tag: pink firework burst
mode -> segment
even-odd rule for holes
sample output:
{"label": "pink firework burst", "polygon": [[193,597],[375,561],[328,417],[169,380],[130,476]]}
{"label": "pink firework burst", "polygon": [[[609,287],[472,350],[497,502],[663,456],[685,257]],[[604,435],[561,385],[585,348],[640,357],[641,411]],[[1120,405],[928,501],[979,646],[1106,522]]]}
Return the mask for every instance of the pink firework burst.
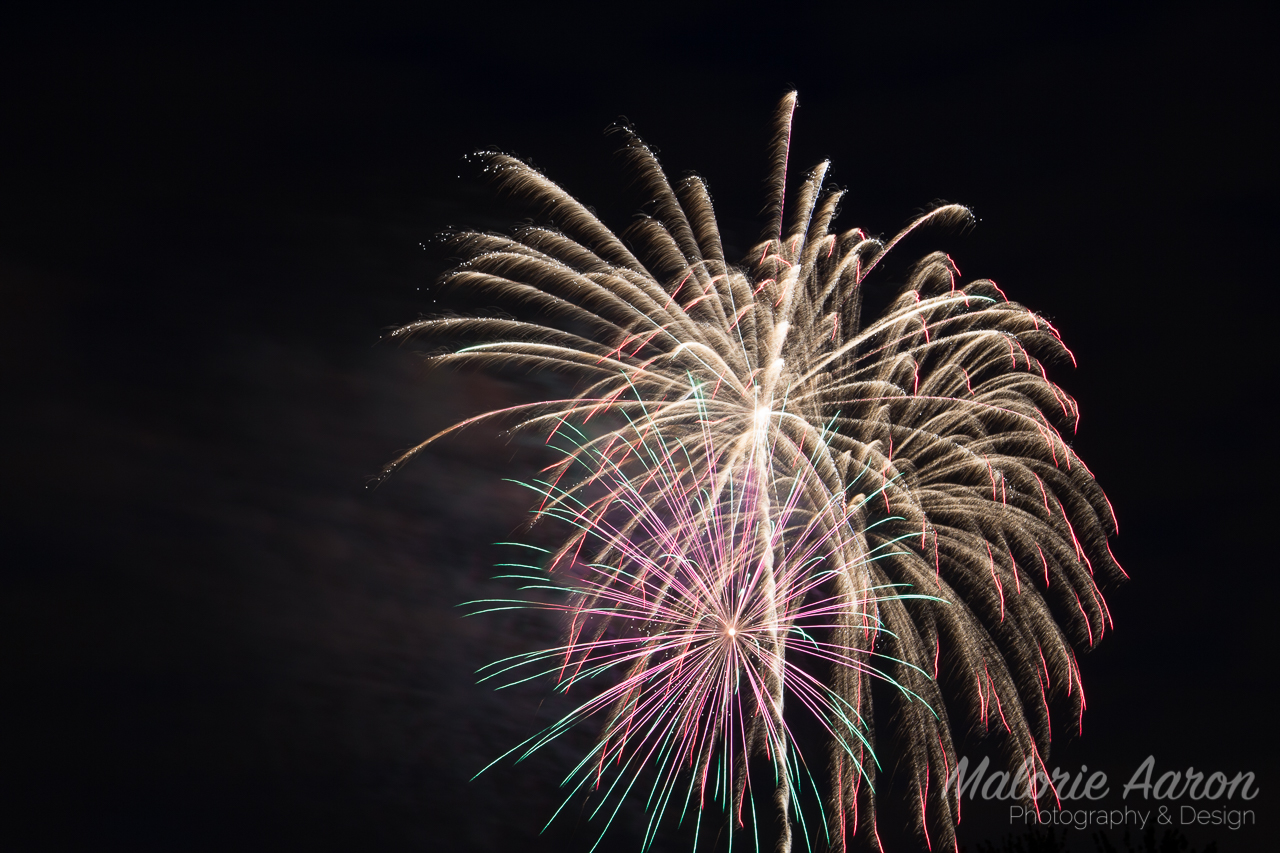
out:
{"label": "pink firework burst", "polygon": [[[783,705],[788,700],[804,708],[828,735],[834,757],[851,777],[864,776],[863,764],[873,760],[858,707],[833,690],[825,674],[889,678],[876,667],[874,600],[904,595],[899,589],[858,589],[828,557],[850,544],[839,541],[859,507],[838,493],[816,507],[766,440],[726,470],[709,421],[668,436],[646,418],[600,445],[569,424],[556,432],[562,441],[577,439],[566,455],[586,471],[571,487],[543,481],[531,486],[543,496],[539,516],[560,519],[579,531],[540,568],[523,566],[533,574],[508,575],[564,594],[551,603],[514,600],[475,602],[480,608],[537,607],[563,611],[568,623],[564,645],[497,662],[487,679],[532,670],[555,678],[561,691],[611,682],[568,715],[510,752],[525,756],[593,716],[603,720],[597,745],[565,781],[571,797],[588,786],[605,792],[593,815],[606,813],[610,821],[635,785],[647,786],[651,815],[646,845],[673,801],[682,815],[702,812],[712,800],[729,813],[731,828],[755,820],[748,760],[755,755],[766,759],[776,800],[805,824],[801,793],[823,810],[822,798],[789,731]],[[855,624],[862,640],[832,636]],[[834,513],[841,523],[824,524]]]}

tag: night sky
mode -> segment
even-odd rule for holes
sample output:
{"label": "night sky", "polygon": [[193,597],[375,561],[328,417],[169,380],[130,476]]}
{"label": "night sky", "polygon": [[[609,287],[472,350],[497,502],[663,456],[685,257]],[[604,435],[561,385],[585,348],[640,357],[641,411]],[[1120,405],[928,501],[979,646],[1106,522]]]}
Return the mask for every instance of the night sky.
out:
{"label": "night sky", "polygon": [[[1163,770],[1255,772],[1257,827],[1188,829],[1195,850],[1261,851],[1276,834],[1275,443],[1278,175],[1276,14],[1171,2],[1118,13],[1104,4],[1027,4],[1023,12],[853,2],[752,12],[670,3],[572,9],[466,3],[393,12],[337,5],[112,11],[70,7],[8,14],[0,32],[0,373],[5,401],[0,616],[4,717],[0,846],[15,850],[589,850],[599,830],[576,804],[539,836],[558,803],[555,785],[591,741],[579,733],[527,763],[471,775],[568,707],[542,683],[500,693],[474,682],[480,664],[557,640],[558,624],[536,613],[461,618],[460,602],[511,591],[489,577],[528,510],[527,493],[505,482],[546,458],[536,437],[513,442],[484,427],[437,445],[377,490],[365,484],[397,452],[465,416],[546,393],[557,380],[430,372],[413,350],[378,342],[384,330],[440,308],[429,287],[450,262],[435,236],[452,226],[502,230],[530,213],[495,192],[465,155],[493,147],[528,158],[620,230],[643,204],[604,130],[623,119],[656,148],[670,175],[696,171],[708,180],[727,241],[743,251],[759,234],[770,115],[782,94],[797,88],[792,173],[831,158],[830,181],[849,190],[839,224],[889,235],[940,198],[972,206],[976,228],[927,230],[896,251],[902,261],[945,249],[969,278],[991,277],[1014,299],[1053,319],[1080,365],[1054,374],[1084,412],[1074,445],[1108,493],[1121,522],[1113,550],[1133,580],[1107,591],[1116,629],[1081,661],[1089,705],[1081,738],[1057,708],[1051,765],[1106,771],[1117,808],[1121,786],[1149,754]],[[959,839],[970,850],[1014,833],[1003,807],[967,811]],[[628,807],[601,849],[640,850],[641,810]],[[655,850],[689,850],[689,837],[671,824]],[[996,757],[999,744],[972,734],[962,752]],[[1092,831],[1071,831],[1068,843],[1092,851]]]}

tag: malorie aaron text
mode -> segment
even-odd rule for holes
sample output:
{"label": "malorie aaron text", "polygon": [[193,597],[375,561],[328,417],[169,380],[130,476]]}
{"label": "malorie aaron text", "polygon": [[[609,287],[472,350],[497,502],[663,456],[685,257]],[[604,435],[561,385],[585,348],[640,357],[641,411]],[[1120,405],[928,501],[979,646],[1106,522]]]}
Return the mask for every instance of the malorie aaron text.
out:
{"label": "malorie aaron text", "polygon": [[[1014,774],[999,769],[989,774],[990,760],[987,756],[971,771],[968,757],[962,757],[946,781],[945,792],[954,785],[959,796],[971,799],[1033,801],[1050,794],[1057,800],[1100,800],[1112,793],[1107,775],[1099,770],[1089,773],[1085,764],[1075,774],[1057,767],[1049,774],[1035,767],[1029,757]],[[1184,798],[1197,801],[1240,800],[1251,801],[1259,794],[1254,772],[1238,772],[1230,778],[1221,771],[1206,773],[1189,767],[1184,771],[1167,771],[1157,775],[1154,755],[1147,757],[1128,779],[1121,792],[1123,800],[1140,794],[1143,800],[1172,801]]]}

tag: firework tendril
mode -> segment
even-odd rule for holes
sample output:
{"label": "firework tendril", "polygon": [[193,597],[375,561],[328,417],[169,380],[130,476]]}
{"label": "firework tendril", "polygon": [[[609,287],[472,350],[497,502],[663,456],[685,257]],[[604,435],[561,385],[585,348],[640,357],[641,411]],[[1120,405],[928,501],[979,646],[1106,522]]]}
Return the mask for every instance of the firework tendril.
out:
{"label": "firework tendril", "polygon": [[[696,176],[671,184],[651,150],[626,129],[625,153],[653,206],[621,239],[561,188],[516,157],[485,152],[484,163],[501,188],[531,202],[544,222],[503,236],[466,231],[451,241],[465,259],[440,282],[533,321],[490,316],[426,318],[393,331],[395,339],[426,336],[449,348],[433,360],[455,366],[548,369],[580,380],[577,395],[483,414],[434,435],[385,467],[386,477],[428,444],[466,425],[502,419],[514,429],[542,430],[564,455],[537,484],[537,516],[563,520],[571,533],[524,578],[563,591],[560,605],[505,601],[480,607],[546,606],[565,610],[566,644],[496,664],[490,675],[545,671],[564,689],[587,679],[610,683],[576,711],[513,751],[525,755],[590,716],[604,719],[597,745],[567,780],[572,792],[589,785],[606,791],[598,811],[608,818],[648,771],[649,843],[669,805],[698,812],[715,800],[729,813],[730,829],[754,822],[748,758],[766,758],[780,827],[778,850],[790,850],[794,826],[843,852],[859,837],[876,849],[877,720],[890,727],[923,842],[954,847],[961,802],[945,781],[957,762],[953,730],[963,720],[1002,734],[1010,766],[1046,770],[1052,702],[1065,699],[1077,722],[1086,707],[1074,647],[1095,645],[1112,622],[1098,582],[1124,576],[1107,543],[1117,524],[1106,496],[1063,436],[1079,422],[1076,402],[1048,378],[1047,365],[1075,360],[1050,322],[1012,301],[989,279],[963,283],[951,257],[939,252],[919,259],[882,315],[863,319],[863,290],[889,249],[924,224],[967,223],[972,215],[960,205],[937,206],[887,241],[833,226],[842,192],[824,190],[825,162],[787,194],[787,167],[794,93],[777,110],[765,234],[740,265],[727,262],[706,185]],[[787,719],[810,713],[828,739],[825,779],[817,782],[792,739]],[[874,713],[873,694],[893,703],[893,714]],[[801,798],[817,801],[822,816],[806,815]]]}

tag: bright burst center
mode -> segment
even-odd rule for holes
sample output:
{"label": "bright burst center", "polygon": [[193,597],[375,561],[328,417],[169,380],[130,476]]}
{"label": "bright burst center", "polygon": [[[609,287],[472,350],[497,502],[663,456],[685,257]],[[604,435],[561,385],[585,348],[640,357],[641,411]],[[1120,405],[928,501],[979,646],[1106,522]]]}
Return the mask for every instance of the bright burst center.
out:
{"label": "bright burst center", "polygon": [[735,637],[737,632],[736,627],[732,626],[728,626],[726,630],[727,635],[731,638]]}

